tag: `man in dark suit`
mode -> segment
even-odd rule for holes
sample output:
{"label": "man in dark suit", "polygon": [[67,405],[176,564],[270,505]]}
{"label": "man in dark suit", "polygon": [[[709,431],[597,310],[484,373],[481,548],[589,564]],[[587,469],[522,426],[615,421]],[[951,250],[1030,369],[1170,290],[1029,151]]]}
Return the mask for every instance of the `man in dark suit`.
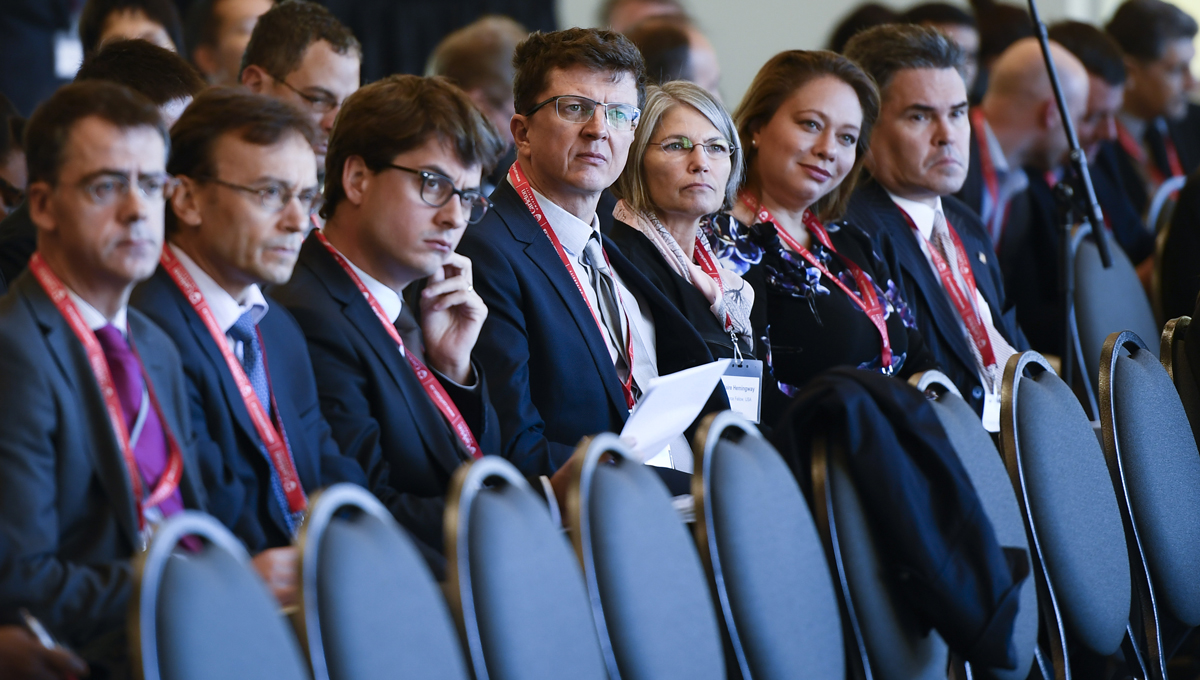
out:
{"label": "man in dark suit", "polygon": [[197,450],[213,513],[244,542],[260,572],[285,606],[294,598],[296,552],[290,547],[312,491],[336,482],[366,483],[355,460],[341,456],[320,411],[311,364],[298,325],[280,305],[269,303],[258,286],[288,281],[313,207],[320,199],[311,142],[317,136],[311,124],[290,105],[242,90],[213,90],[201,95],[173,127],[170,173],[180,180],[167,219],[169,242],[155,275],[135,289],[130,303],[161,326],[180,349],[188,384]]}
{"label": "man in dark suit", "polygon": [[327,226],[307,237],[293,279],[271,293],[292,311],[305,333],[318,382],[322,408],[345,455],[355,457],[366,470],[377,493],[398,520],[428,547],[441,548],[443,499],[453,472],[465,461],[500,452],[500,430],[483,373],[471,356],[487,310],[472,286],[472,263],[454,251],[469,221],[479,219],[488,206],[479,189],[483,168],[492,165],[503,149],[499,137],[464,92],[441,79],[394,76],[362,88],[348,99],[330,141],[324,210]]}
{"label": "man in dark suit", "polygon": [[[644,93],[642,57],[626,38],[604,30],[570,29],[553,33],[532,35],[516,50],[515,114],[511,124],[518,151],[518,163],[491,196],[494,208],[463,237],[461,249],[476,269],[478,288],[490,311],[479,341],[479,357],[493,381],[492,394],[500,416],[506,455],[526,474],[553,474],[570,457],[581,436],[621,429],[638,396],[651,378],[712,361],[706,345],[683,316],[599,231],[596,206],[602,191],[613,183],[624,167]],[[531,212],[531,206],[544,216],[543,227]],[[717,389],[716,401],[725,402],[723,390]]]}
{"label": "man in dark suit", "polygon": [[131,288],[152,273],[163,244],[163,198],[172,184],[165,171],[167,132],[157,109],[148,100],[115,83],[92,82],[65,86],[38,109],[26,129],[30,216],[38,229],[38,252],[0,304],[0,432],[0,531],[10,546],[0,553],[0,618],[26,606],[54,634],[91,664],[93,677],[122,676],[128,669],[125,622],[132,585],[131,560],[157,522],[185,508],[205,508],[205,496],[195,456],[180,357],[168,337],[144,315],[126,305]]}
{"label": "man in dark suit", "polygon": [[903,290],[929,349],[990,431],[998,431],[1000,386],[1007,357],[1023,348],[1024,339],[1015,323],[1015,310],[1006,309],[1003,283],[998,263],[982,225],[970,209],[950,195],[961,186],[966,174],[969,134],[967,90],[961,72],[964,56],[959,46],[934,28],[896,24],[867,29],[847,43],[846,56],[863,66],[881,87],[881,113],[871,132],[870,151],[866,163],[872,178],[854,191],[846,218],[871,233],[882,250],[894,256],[893,271],[902,272]]}

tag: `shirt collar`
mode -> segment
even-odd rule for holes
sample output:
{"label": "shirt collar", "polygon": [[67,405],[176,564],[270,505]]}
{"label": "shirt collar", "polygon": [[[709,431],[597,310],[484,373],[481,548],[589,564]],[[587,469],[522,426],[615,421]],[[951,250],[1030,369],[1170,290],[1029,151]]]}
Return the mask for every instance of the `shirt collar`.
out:
{"label": "shirt collar", "polygon": [[334,249],[348,265],[379,304],[392,324],[396,323],[403,306],[403,299],[399,292],[382,283],[357,266],[347,257],[335,248]]}
{"label": "shirt collar", "polygon": [[989,155],[994,169],[999,176],[1009,171],[1009,164],[1002,148],[990,125],[984,117],[983,122],[983,127]]}
{"label": "shirt collar", "polygon": [[585,223],[577,217],[559,206],[537,191],[533,190],[544,215],[564,248],[573,257],[579,256],[593,233],[602,239],[599,229],[598,215],[594,214],[591,224]]}
{"label": "shirt collar", "polygon": [[245,303],[239,303],[206,272],[185,252],[174,244],[167,244],[191,277],[208,305],[218,326],[226,335],[242,315],[248,313],[256,326],[268,312],[268,304],[258,285],[252,285],[247,292]]}
{"label": "shirt collar", "polygon": [[933,208],[927,204],[898,196],[889,191],[888,194],[896,205],[907,214],[923,237],[927,240],[931,239],[932,231],[935,219],[936,213],[944,213],[940,196],[936,198],[936,204]]}
{"label": "shirt collar", "polygon": [[118,328],[124,336],[128,337],[127,320],[127,306],[122,306],[117,312],[111,322],[97,309],[73,291],[68,288],[67,291],[70,298],[77,308],[81,316],[90,329],[94,331],[111,324]]}

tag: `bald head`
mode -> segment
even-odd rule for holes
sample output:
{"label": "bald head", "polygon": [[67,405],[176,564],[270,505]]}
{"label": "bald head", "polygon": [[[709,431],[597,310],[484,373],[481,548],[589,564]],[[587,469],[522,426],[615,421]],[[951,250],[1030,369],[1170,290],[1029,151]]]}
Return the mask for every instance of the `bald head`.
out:
{"label": "bald head", "polygon": [[[1015,43],[1001,54],[991,69],[988,90],[982,103],[983,110],[1009,161],[1048,170],[1060,163],[1068,145],[1039,43],[1036,38],[1026,38]],[[1050,42],[1051,53],[1073,123],[1077,125],[1086,112],[1088,92],[1088,77],[1086,69],[1076,57],[1056,42]]]}

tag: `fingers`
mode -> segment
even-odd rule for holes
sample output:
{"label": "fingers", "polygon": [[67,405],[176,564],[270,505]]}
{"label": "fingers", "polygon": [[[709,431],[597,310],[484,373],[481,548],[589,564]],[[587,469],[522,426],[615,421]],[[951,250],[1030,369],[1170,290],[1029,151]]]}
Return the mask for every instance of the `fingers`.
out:
{"label": "fingers", "polygon": [[452,253],[446,264],[428,279],[427,285],[421,295],[426,299],[432,299],[451,291],[473,289],[473,283],[471,263],[469,259],[456,253]]}
{"label": "fingers", "polygon": [[87,664],[74,654],[62,648],[44,650],[43,657],[43,662],[54,673],[54,677],[59,679],[72,677],[79,678],[87,677],[89,670]]}
{"label": "fingers", "polygon": [[298,554],[294,547],[283,547],[263,551],[253,558],[252,563],[282,607],[289,607],[295,605],[297,598]]}

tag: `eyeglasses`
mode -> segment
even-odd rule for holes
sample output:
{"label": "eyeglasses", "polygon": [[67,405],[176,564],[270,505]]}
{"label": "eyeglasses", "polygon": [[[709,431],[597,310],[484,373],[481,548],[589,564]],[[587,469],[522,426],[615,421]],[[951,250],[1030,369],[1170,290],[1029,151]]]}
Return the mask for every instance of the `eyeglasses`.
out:
{"label": "eyeglasses", "polygon": [[708,157],[714,159],[728,159],[738,148],[723,140],[714,141],[701,144],[694,143],[688,137],[678,136],[670,138],[658,143],[664,152],[673,157],[683,157],[689,155],[696,148],[701,148]]}
{"label": "eyeglasses", "polygon": [[178,183],[176,179],[165,173],[139,174],[136,181],[131,181],[129,174],[105,172],[98,177],[86,179],[79,185],[96,206],[108,206],[129,196],[132,184],[136,184],[140,195],[150,201],[164,200],[170,197]]}
{"label": "eyeglasses", "polygon": [[460,198],[463,207],[468,213],[467,224],[475,224],[482,220],[492,204],[490,200],[477,190],[469,189],[460,190],[455,188],[451,179],[438,173],[410,168],[388,163],[386,167],[418,175],[421,179],[420,197],[428,206],[440,208],[445,205],[456,195]]}
{"label": "eyeglasses", "polygon": [[585,97],[574,95],[561,95],[546,100],[535,105],[524,115],[531,116],[542,108],[553,102],[558,116],[562,120],[573,123],[586,123],[592,119],[597,108],[602,106],[605,110],[604,114],[607,126],[616,131],[630,131],[635,129],[641,112],[637,107],[622,103],[603,103]]}
{"label": "eyeglasses", "polygon": [[339,107],[341,103],[332,95],[326,92],[321,94],[315,95],[309,94],[294,87],[283,78],[279,77],[275,77],[276,81],[282,84],[306,101],[315,112],[325,114]]}
{"label": "eyeglasses", "polygon": [[0,203],[2,203],[10,210],[15,209],[25,198],[26,193],[0,176]]}
{"label": "eyeglasses", "polygon": [[235,184],[211,177],[200,178],[200,181],[211,182],[232,189],[254,195],[263,209],[272,214],[281,212],[294,198],[299,201],[301,209],[311,216],[317,213],[323,203],[323,199],[318,188],[308,188],[297,190],[280,183],[271,183],[263,187],[251,187]]}

